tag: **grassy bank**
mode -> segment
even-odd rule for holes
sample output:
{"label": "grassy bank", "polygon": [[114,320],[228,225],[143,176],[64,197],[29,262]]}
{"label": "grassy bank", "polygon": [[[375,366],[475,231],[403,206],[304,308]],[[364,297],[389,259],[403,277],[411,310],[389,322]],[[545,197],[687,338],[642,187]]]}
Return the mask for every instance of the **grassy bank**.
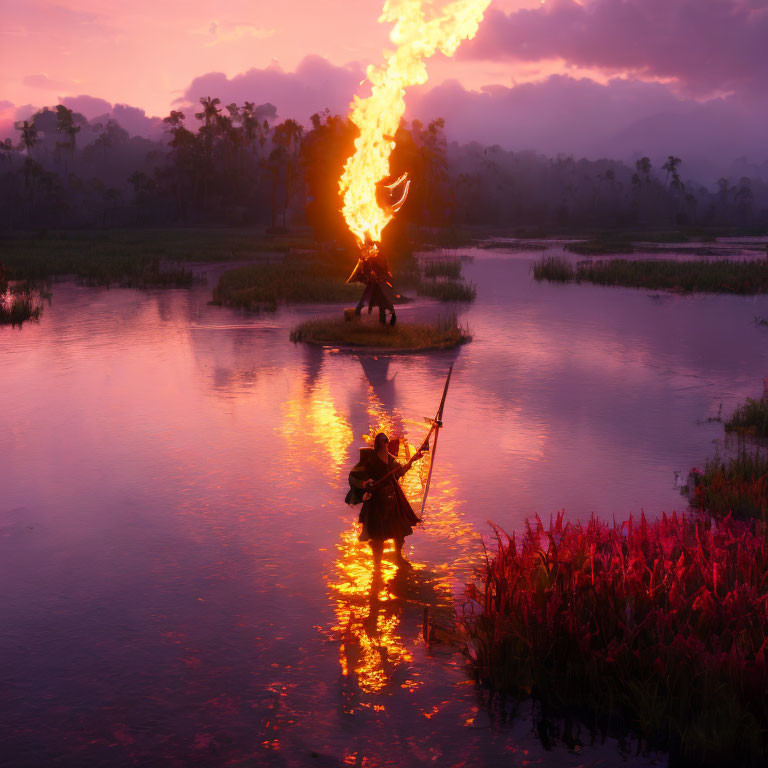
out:
{"label": "grassy bank", "polygon": [[554,256],[544,258],[534,266],[534,276],[536,280],[591,282],[596,284],[664,290],[749,294],[768,292],[768,260],[751,261],[707,260],[702,261],[682,260],[635,260],[615,259],[580,263],[574,267],[566,258]]}
{"label": "grassy bank", "polygon": [[433,322],[398,322],[395,327],[384,326],[373,320],[364,320],[346,321],[342,319],[324,318],[307,321],[300,324],[291,331],[290,339],[295,342],[336,345],[349,347],[372,348],[394,351],[415,351],[450,348],[472,340],[469,331],[458,324],[455,315],[444,319],[440,318]]}
{"label": "grassy bank", "polygon": [[765,639],[768,634],[768,610],[764,582],[768,567],[768,542],[732,519],[716,525],[701,517],[665,517],[651,524],[644,519],[611,526],[593,519],[586,525],[566,523],[560,515],[547,529],[538,521],[519,538],[499,533],[497,549],[480,574],[480,583],[469,588],[470,608],[464,619],[469,649],[479,678],[495,690],[521,700],[533,695],[546,719],[574,717],[597,731],[630,729],[646,747],[670,750],[672,766],[762,765],[768,746],[768,674],[765,659]]}
{"label": "grassy bank", "polygon": [[360,284],[346,285],[345,281],[348,276],[347,264],[338,259],[323,258],[305,254],[297,255],[288,254],[283,260],[271,263],[267,262],[251,264],[224,272],[213,292],[213,303],[226,306],[251,310],[263,310],[274,311],[280,303],[357,302],[363,290]]}
{"label": "grassy bank", "polygon": [[266,253],[287,252],[290,248],[309,244],[308,238],[269,237],[258,231],[242,230],[128,230],[80,231],[31,235],[3,236],[0,240],[0,262],[6,265],[9,280],[40,280],[65,275],[73,275],[88,285],[119,285],[131,287],[164,286],[187,286],[193,282],[192,274],[183,265],[188,262],[216,262],[236,260],[248,261],[258,259]]}
{"label": "grassy bank", "polygon": [[768,438],[768,400],[756,400],[748,398],[745,403],[737,407],[730,419],[725,424],[725,430],[730,431],[742,431],[755,437]]}

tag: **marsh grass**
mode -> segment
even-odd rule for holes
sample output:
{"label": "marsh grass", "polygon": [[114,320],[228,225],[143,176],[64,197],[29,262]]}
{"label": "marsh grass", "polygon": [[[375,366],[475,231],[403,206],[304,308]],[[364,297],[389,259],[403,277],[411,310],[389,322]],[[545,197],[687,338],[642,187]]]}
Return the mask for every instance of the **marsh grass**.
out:
{"label": "marsh grass", "polygon": [[725,424],[725,430],[730,431],[742,431],[753,436],[761,438],[768,438],[768,400],[764,399],[758,400],[748,398],[745,403],[737,407],[731,417]]}
{"label": "marsh grass", "polygon": [[470,302],[474,301],[477,295],[477,289],[475,283],[467,283],[461,280],[443,279],[425,279],[420,281],[417,287],[417,295],[436,299],[440,301],[451,302]]}
{"label": "marsh grass", "polygon": [[744,294],[768,292],[768,260],[752,261],[708,260],[701,261],[683,260],[623,260],[619,259],[578,264],[576,279],[606,285],[619,285],[655,289]]}
{"label": "marsh grass", "polygon": [[422,270],[424,278],[448,278],[454,280],[459,280],[462,276],[462,264],[459,256],[453,256],[444,255],[440,256],[427,256],[422,259]]}
{"label": "marsh grass", "polygon": [[566,523],[561,513],[546,528],[538,518],[518,538],[498,530],[495,551],[488,553],[477,584],[470,586],[463,621],[468,639],[468,650],[479,679],[493,690],[519,700],[533,697],[545,719],[574,718],[594,733],[633,732],[645,749],[669,750],[671,766],[763,765],[768,743],[768,669],[765,658],[768,617],[764,582],[768,567],[768,538],[729,518],[717,524],[702,516],[664,516],[650,524],[644,517],[610,525],[593,518],[586,523]]}
{"label": "marsh grass", "polygon": [[747,449],[746,440],[742,437],[739,441],[737,456],[723,460],[718,454],[707,460],[703,472],[692,471],[695,481],[691,502],[692,506],[721,518],[731,515],[737,518],[747,520],[755,518],[768,525],[768,457],[758,449]]}
{"label": "marsh grass", "polygon": [[534,267],[534,276],[536,280],[591,282],[596,284],[679,291],[748,294],[768,292],[768,260],[741,261],[721,260],[656,260],[640,259],[636,260],[616,259],[581,262],[574,268],[564,257],[549,256],[541,259]]}
{"label": "marsh grass", "polygon": [[115,230],[7,236],[0,238],[0,262],[6,265],[9,279],[24,280],[42,280],[57,276],[73,275],[87,285],[118,285],[130,287],[174,287],[191,285],[194,281],[192,273],[182,265],[186,262],[248,261],[262,258],[265,253],[286,253],[293,247],[301,247],[311,243],[307,238],[266,237],[261,232],[237,230]]}
{"label": "marsh grass", "polygon": [[454,315],[431,322],[399,322],[393,327],[368,319],[349,321],[332,318],[322,318],[306,321],[296,326],[290,333],[290,341],[389,350],[411,351],[449,348],[470,341],[472,337],[467,328],[461,326]]}
{"label": "marsh grass", "polygon": [[344,262],[306,254],[296,255],[289,254],[282,261],[256,263],[226,271],[220,276],[219,281],[213,292],[213,303],[221,305],[255,311],[260,310],[274,311],[282,303],[357,302],[363,290],[360,284],[345,285],[347,275],[340,265],[349,266]]}
{"label": "marsh grass", "polygon": [[0,294],[0,325],[10,325],[14,327],[21,327],[26,321],[38,321],[43,311],[43,297],[39,291],[28,285],[8,287],[4,293]]}
{"label": "marsh grass", "polygon": [[538,281],[546,280],[556,282],[569,282],[573,280],[575,275],[574,267],[566,257],[554,255],[550,255],[542,258],[533,268],[534,279]]}

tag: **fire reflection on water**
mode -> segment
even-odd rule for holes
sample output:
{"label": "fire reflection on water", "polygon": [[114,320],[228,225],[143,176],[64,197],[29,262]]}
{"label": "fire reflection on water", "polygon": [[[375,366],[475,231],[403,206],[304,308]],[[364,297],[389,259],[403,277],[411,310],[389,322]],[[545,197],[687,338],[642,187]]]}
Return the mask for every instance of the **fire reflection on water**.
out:
{"label": "fire reflection on water", "polygon": [[[356,522],[342,533],[328,582],[329,594],[334,604],[335,622],[328,632],[329,637],[339,643],[339,663],[345,682],[345,708],[351,712],[360,707],[384,711],[388,692],[395,688],[413,692],[422,685],[414,655],[425,650],[429,639],[448,640],[453,630],[453,595],[457,580],[469,575],[479,558],[478,538],[471,525],[463,520],[454,486],[448,478],[434,484],[424,523],[416,529],[414,552],[421,548],[418,540],[425,536],[445,552],[444,562],[428,566],[415,560],[408,566],[400,568],[393,562],[394,544],[386,541],[380,574],[374,573],[372,555],[368,544],[359,542],[359,526]],[[422,422],[405,420],[397,410],[387,412],[372,386],[367,387],[367,410],[371,432],[361,437],[371,446],[375,434],[383,431],[391,438],[399,439],[397,460],[405,464],[418,448],[408,438],[405,428],[413,426],[417,441],[428,427]],[[406,496],[418,514],[431,459],[428,452],[401,481]]]}
{"label": "fire reflection on water", "polygon": [[[317,386],[309,392],[300,394],[296,393],[286,400],[280,425],[280,431],[287,440],[289,446],[300,453],[303,461],[309,461],[328,473],[335,481],[343,471],[348,449],[353,437],[351,426],[345,417],[337,408],[328,384]],[[312,450],[307,450],[308,444],[312,444]]]}

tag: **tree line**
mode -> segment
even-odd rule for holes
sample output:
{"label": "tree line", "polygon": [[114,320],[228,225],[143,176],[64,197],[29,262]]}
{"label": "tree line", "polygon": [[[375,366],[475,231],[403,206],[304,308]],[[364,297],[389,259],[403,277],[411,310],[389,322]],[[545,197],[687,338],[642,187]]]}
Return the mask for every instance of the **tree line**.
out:
{"label": "tree line", "polygon": [[[92,122],[63,105],[40,110],[30,119],[16,123],[16,136],[0,142],[0,229],[170,226],[256,226],[280,232],[294,225],[311,224],[318,242],[345,242],[350,238],[340,214],[339,178],[346,158],[353,152],[357,129],[346,118],[326,112],[312,115],[306,127],[293,118],[279,122],[272,104],[222,104],[218,98],[204,97],[193,114],[174,109],[163,120],[164,137],[153,140],[130,135],[117,121]],[[497,146],[448,143],[442,119],[425,124],[415,120],[400,126],[391,160],[393,177],[407,170],[413,182],[407,205],[389,229],[473,227],[498,230],[541,229],[548,232],[616,228],[660,229],[706,227],[768,228],[768,184],[761,178],[720,179],[711,188],[685,179],[683,159],[671,154],[656,169],[648,156],[637,159],[634,165],[610,159],[592,160],[509,151]]]}

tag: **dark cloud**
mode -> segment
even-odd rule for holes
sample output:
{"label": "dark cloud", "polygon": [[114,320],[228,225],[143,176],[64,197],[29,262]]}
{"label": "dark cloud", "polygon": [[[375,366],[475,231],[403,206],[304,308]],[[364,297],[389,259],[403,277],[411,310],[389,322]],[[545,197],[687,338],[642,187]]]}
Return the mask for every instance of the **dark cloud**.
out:
{"label": "dark cloud", "polygon": [[242,74],[229,78],[222,73],[209,73],[196,78],[185,91],[184,99],[196,105],[201,97],[217,96],[223,103],[253,101],[259,104],[267,102],[276,105],[279,119],[293,117],[305,123],[311,114],[328,108],[335,113],[346,114],[353,94],[358,88],[364,72],[356,66],[336,67],[320,56],[308,56],[299,65],[295,72],[286,72],[277,66],[260,69],[253,68]]}
{"label": "dark cloud", "polygon": [[488,59],[510,58],[529,61],[561,58],[573,65],[628,71],[648,78],[672,78],[691,93],[708,94],[727,92],[767,92],[766,74],[768,70],[768,3],[764,0],[584,0],[583,4],[570,0],[549,0],[539,8],[520,10],[506,14],[497,9],[488,12],[475,39],[460,48],[460,56]]}

